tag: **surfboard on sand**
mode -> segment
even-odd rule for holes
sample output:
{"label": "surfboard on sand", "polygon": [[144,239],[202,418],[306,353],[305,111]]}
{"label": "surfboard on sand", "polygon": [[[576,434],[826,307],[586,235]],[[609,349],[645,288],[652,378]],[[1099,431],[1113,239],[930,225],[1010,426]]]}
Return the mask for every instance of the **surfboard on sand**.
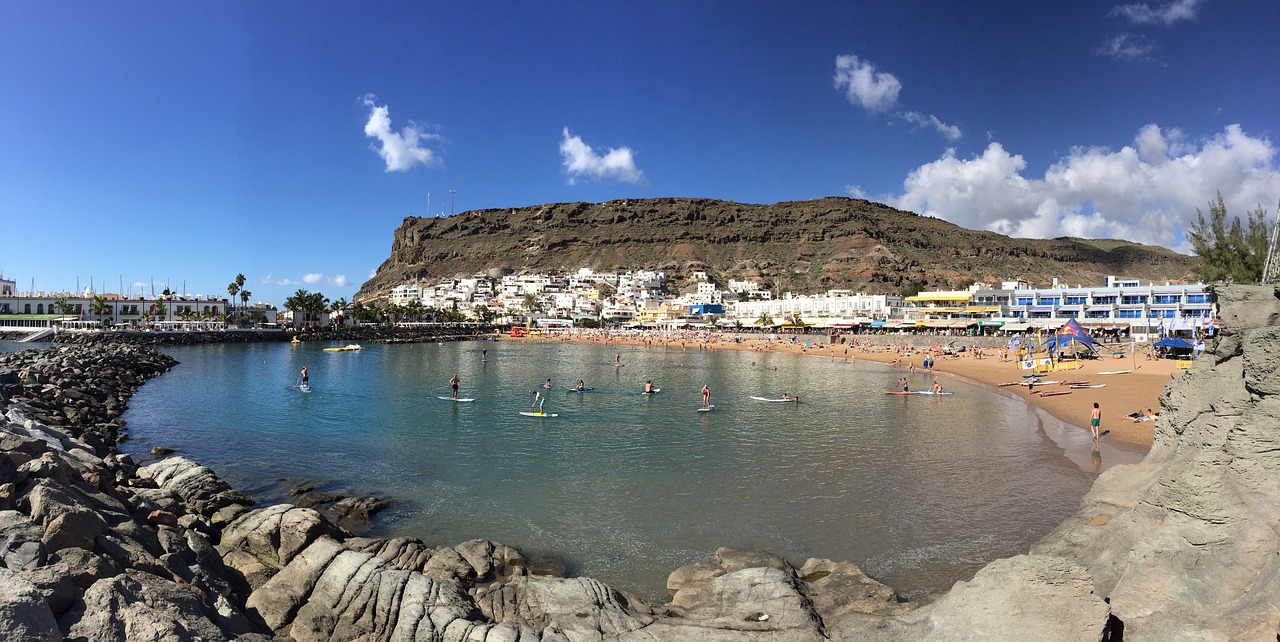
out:
{"label": "surfboard on sand", "polygon": [[460,402],[473,402],[477,399],[473,398],[457,398],[455,399],[448,396],[439,396],[438,398],[442,400]]}
{"label": "surfboard on sand", "polygon": [[715,409],[715,405],[710,405],[712,406],[702,407],[697,409],[697,412],[709,412]]}
{"label": "surfboard on sand", "polygon": [[528,412],[526,411],[521,411],[519,414],[523,416],[543,418],[552,417],[550,418],[558,417],[558,414],[554,413]]}
{"label": "surfboard on sand", "polygon": [[757,396],[751,396],[750,399],[766,402],[788,403],[798,401],[794,398],[780,399],[782,398],[768,398]]}
{"label": "surfboard on sand", "polygon": [[1006,382],[998,384],[999,387],[1005,387],[1010,386],[1021,385],[1024,383],[1022,382],[1015,381],[1013,382]]}
{"label": "surfboard on sand", "polygon": [[1043,398],[1044,397],[1064,395],[1071,394],[1071,391],[1051,391],[1047,392],[1034,393]]}
{"label": "surfboard on sand", "polygon": [[1106,387],[1107,384],[1076,384],[1069,387],[1076,389],[1082,389],[1101,388]]}
{"label": "surfboard on sand", "polygon": [[1102,375],[1112,375],[1132,373],[1132,370],[1118,370],[1116,371],[1107,371],[1096,373]]}
{"label": "surfboard on sand", "polygon": [[1021,375],[1022,378],[1039,378],[1047,376],[1046,374],[1042,373],[1034,373],[1032,374]]}

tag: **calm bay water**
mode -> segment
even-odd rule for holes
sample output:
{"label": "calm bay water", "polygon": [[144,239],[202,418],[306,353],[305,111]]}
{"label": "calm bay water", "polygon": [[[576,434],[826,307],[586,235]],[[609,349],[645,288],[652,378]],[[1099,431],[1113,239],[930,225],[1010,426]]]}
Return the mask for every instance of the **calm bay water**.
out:
{"label": "calm bay water", "polygon": [[[141,458],[152,446],[164,445],[211,467],[238,488],[278,500],[281,479],[325,481],[324,489],[383,494],[400,501],[380,516],[375,533],[416,536],[435,546],[481,537],[562,556],[576,572],[652,598],[664,597],[666,575],[724,545],[760,548],[784,555],[797,565],[810,555],[851,561],[910,597],[947,589],[992,559],[1022,553],[1071,513],[1095,477],[1087,431],[1066,427],[1010,395],[945,376],[941,382],[956,395],[938,398],[885,396],[902,372],[882,365],[793,355],[501,341],[368,347],[362,352],[326,353],[317,344],[212,345],[164,349],[182,363],[138,391],[125,415],[132,439],[121,446]],[[532,394],[549,376],[555,383],[545,407],[558,418],[522,418]],[[1103,465],[1135,462],[1143,453],[1113,449],[1104,442]],[[472,404],[441,401],[455,372]],[[763,403],[749,396],[778,397],[783,391],[801,394],[802,404]],[[714,413],[696,413],[703,383],[713,389]],[[304,395],[294,387],[300,368],[307,365],[314,391]],[[580,377],[596,390],[584,394],[566,391]],[[651,398],[639,394],[648,378],[663,390]],[[912,388],[925,389],[932,376],[912,375]],[[617,351],[625,367],[612,366]]]}

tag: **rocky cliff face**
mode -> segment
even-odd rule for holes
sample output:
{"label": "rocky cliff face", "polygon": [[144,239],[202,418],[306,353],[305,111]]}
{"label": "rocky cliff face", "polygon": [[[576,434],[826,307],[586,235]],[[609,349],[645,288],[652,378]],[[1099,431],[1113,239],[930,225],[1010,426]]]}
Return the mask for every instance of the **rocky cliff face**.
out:
{"label": "rocky cliff face", "polygon": [[839,198],[757,205],[702,199],[666,198],[598,203],[562,203],[512,209],[471,211],[450,218],[406,218],[394,234],[390,256],[356,295],[359,300],[377,298],[406,280],[466,276],[491,270],[497,273],[578,269],[661,269],[678,278],[694,270],[707,270],[715,279],[757,278],[782,291],[813,292],[834,288],[849,288],[872,292],[894,292],[911,283],[941,288],[1017,277],[1046,286],[1053,276],[1073,284],[1099,284],[1105,275],[1122,275],[1154,281],[1183,280],[1189,277],[1194,259],[1166,249],[1111,240],[1058,239],[1052,240],[1016,239],[989,232],[975,231],[864,200]]}

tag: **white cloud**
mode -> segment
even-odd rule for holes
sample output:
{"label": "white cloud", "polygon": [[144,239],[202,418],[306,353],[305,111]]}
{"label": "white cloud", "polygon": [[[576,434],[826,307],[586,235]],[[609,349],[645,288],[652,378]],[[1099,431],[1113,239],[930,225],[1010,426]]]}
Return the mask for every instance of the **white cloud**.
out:
{"label": "white cloud", "polygon": [[[1276,150],[1268,140],[1249,136],[1237,125],[1230,125],[1214,137],[1194,143],[1186,141],[1180,130],[1147,125],[1136,134],[1133,144],[1114,151],[1099,147],[1075,148],[1047,169],[1042,177],[1023,176],[1028,164],[1022,156],[1006,151],[999,142],[991,142],[980,156],[960,160],[950,149],[941,158],[912,170],[904,181],[902,194],[882,198],[895,207],[947,220],[967,228],[990,230],[1018,237],[1048,238],[1068,236],[1119,238],[1190,251],[1183,232],[1199,210],[1207,210],[1207,204],[1220,190],[1231,214],[1242,216],[1260,206],[1271,211],[1280,197],[1280,171],[1276,166]],[[861,188],[849,187],[850,194],[862,194]]]}
{"label": "white cloud", "polygon": [[615,179],[623,182],[637,184],[644,182],[643,172],[635,165],[632,151],[629,147],[611,148],[603,156],[597,154],[578,136],[572,136],[566,126],[562,133],[563,137],[559,147],[569,185],[574,185],[578,179],[583,177],[594,180]]}
{"label": "white cloud", "polygon": [[1202,4],[1202,0],[1173,0],[1163,5],[1153,7],[1146,3],[1138,3],[1118,5],[1111,10],[1109,16],[1122,16],[1134,24],[1161,24],[1167,26],[1183,20],[1193,20],[1196,16],[1198,5]]}
{"label": "white cloud", "polygon": [[898,113],[899,117],[918,127],[926,127],[933,128],[949,140],[955,140],[961,137],[962,133],[958,126],[947,124],[942,121],[932,114],[926,115],[919,112],[911,111]]}
{"label": "white cloud", "polygon": [[836,58],[836,67],[834,79],[835,88],[844,92],[847,99],[856,106],[860,106],[873,113],[886,111],[896,104],[902,85],[895,76],[887,72],[876,72],[874,64],[852,55],[841,55]]}
{"label": "white cloud", "polygon": [[423,142],[440,140],[439,136],[425,131],[415,123],[411,122],[397,133],[392,130],[388,107],[384,105],[379,106],[374,102],[376,98],[370,93],[362,98],[362,104],[370,108],[369,117],[364,127],[366,137],[376,138],[381,146],[371,146],[384,160],[387,172],[406,171],[416,164],[428,166],[441,166],[441,160],[432,150],[422,146]]}
{"label": "white cloud", "polygon": [[1152,56],[1158,47],[1152,40],[1140,34],[1124,33],[1106,40],[1094,50],[1094,54],[1118,60],[1135,61],[1144,61],[1153,60]]}
{"label": "white cloud", "polygon": [[301,283],[298,281],[286,278],[275,280],[274,284],[280,286],[291,286],[298,285]]}
{"label": "white cloud", "polygon": [[302,282],[309,285],[319,284],[325,275],[322,273],[306,273],[302,278]]}
{"label": "white cloud", "polygon": [[345,287],[351,284],[350,283],[346,276],[342,274],[336,274],[328,277],[328,283],[338,287]]}

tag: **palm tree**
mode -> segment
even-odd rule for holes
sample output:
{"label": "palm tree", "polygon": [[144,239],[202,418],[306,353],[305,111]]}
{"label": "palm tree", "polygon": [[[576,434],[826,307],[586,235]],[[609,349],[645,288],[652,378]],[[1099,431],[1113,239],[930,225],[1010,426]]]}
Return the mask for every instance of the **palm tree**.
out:
{"label": "palm tree", "polygon": [[771,315],[765,310],[756,320],[757,324],[762,327],[770,327],[774,325],[774,321]]}
{"label": "palm tree", "polygon": [[476,305],[473,309],[475,314],[475,318],[483,325],[490,325],[496,316],[496,313],[486,305]]}
{"label": "palm tree", "polygon": [[234,308],[237,295],[240,291],[240,286],[233,281],[227,287],[227,291],[230,297],[230,302]]}
{"label": "palm tree", "polygon": [[336,322],[340,327],[345,317],[345,311],[349,304],[349,302],[343,297],[333,302],[332,306],[332,310],[339,313]]}
{"label": "palm tree", "polygon": [[71,308],[68,297],[66,296],[59,296],[54,302],[50,304],[49,309],[51,313],[58,314],[66,314]]}
{"label": "palm tree", "polygon": [[[304,289],[300,289],[291,296],[287,298],[284,304],[285,308],[293,312],[293,321],[295,327],[299,326],[301,321],[305,321],[306,310],[308,301],[310,297],[310,293]],[[303,316],[303,319],[299,319],[300,312]]]}
{"label": "palm tree", "polygon": [[243,304],[241,310],[248,306],[247,305],[248,301],[251,297],[252,293],[246,289],[240,289],[240,297]]}
{"label": "palm tree", "polygon": [[408,303],[405,307],[405,314],[416,321],[420,321],[425,309],[423,305],[420,301],[415,300]]}
{"label": "palm tree", "polygon": [[102,316],[111,312],[111,306],[107,304],[105,297],[100,295],[94,295],[90,304],[90,311],[100,322]]}

